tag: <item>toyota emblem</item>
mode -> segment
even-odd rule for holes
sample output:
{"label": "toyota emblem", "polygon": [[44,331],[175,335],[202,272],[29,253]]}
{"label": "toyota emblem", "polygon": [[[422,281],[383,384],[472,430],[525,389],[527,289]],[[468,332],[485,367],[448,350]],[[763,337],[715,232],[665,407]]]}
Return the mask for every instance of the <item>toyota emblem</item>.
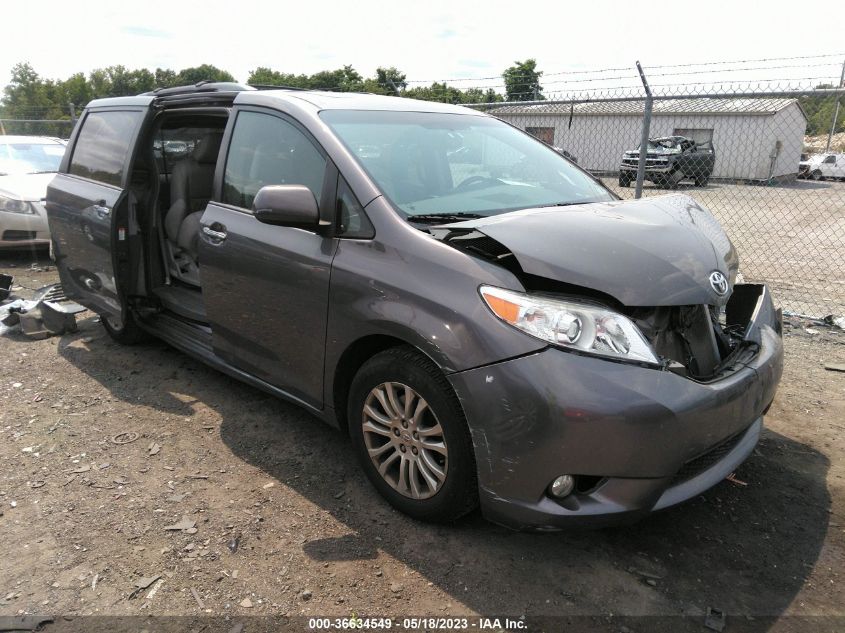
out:
{"label": "toyota emblem", "polygon": [[710,284],[715,293],[720,296],[725,296],[728,292],[729,288],[729,284],[727,279],[723,273],[717,270],[712,272],[709,277]]}

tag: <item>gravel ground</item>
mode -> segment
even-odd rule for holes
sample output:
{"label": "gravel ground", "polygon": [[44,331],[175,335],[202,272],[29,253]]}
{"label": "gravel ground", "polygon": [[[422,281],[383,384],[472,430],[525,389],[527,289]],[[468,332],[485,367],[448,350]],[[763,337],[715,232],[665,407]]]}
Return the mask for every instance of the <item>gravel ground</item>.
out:
{"label": "gravel ground", "polygon": [[[758,449],[736,473],[737,484],[726,481],[690,503],[623,528],[543,534],[514,533],[488,523],[476,514],[448,527],[419,524],[393,511],[371,488],[356,465],[347,439],[297,408],[237,382],[158,342],[128,349],[112,343],[92,313],[81,314],[77,333],[35,341],[10,331],[0,339],[0,616],[31,614],[305,615],[408,615],[585,616],[601,630],[617,631],[628,616],[685,614],[700,617],[709,606],[733,615],[845,615],[845,463],[845,374],[824,370],[825,362],[845,362],[845,332],[796,322],[787,329],[785,375]],[[29,255],[0,254],[0,271],[15,275],[17,284],[34,288],[57,279],[45,256],[32,271]],[[627,630],[647,630],[634,618]]]}

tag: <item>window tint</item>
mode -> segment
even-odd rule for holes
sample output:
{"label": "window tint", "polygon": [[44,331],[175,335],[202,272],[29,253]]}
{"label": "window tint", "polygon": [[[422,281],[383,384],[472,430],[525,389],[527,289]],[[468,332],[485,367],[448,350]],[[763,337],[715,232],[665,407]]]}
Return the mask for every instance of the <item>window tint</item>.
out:
{"label": "window tint", "polygon": [[826,158],[823,162],[825,164],[834,164],[836,161],[836,157],[832,155]]}
{"label": "window tint", "polygon": [[337,193],[338,235],[347,238],[371,238],[375,236],[375,231],[366,214],[344,179],[339,176]]}
{"label": "window tint", "polygon": [[224,177],[223,202],[240,207],[250,209],[257,192],[265,185],[294,184],[304,185],[311,189],[319,205],[326,164],[326,160],[304,134],[292,124],[276,116],[248,111],[238,115],[229,148]]}
{"label": "window tint", "polygon": [[88,113],[76,142],[70,165],[70,173],[119,187],[124,166],[135,129],[143,114],[142,112],[119,111]]}

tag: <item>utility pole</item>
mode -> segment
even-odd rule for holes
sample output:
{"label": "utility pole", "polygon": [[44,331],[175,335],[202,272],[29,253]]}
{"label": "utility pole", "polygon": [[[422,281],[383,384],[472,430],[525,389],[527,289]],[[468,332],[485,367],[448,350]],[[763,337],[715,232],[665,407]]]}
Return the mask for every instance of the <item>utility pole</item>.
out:
{"label": "utility pole", "polygon": [[[836,104],[834,109],[834,113],[830,131],[828,137],[825,152],[829,152],[832,140],[835,130],[840,108],[841,96],[837,96]],[[838,88],[845,88],[845,62],[843,62],[843,67]]]}

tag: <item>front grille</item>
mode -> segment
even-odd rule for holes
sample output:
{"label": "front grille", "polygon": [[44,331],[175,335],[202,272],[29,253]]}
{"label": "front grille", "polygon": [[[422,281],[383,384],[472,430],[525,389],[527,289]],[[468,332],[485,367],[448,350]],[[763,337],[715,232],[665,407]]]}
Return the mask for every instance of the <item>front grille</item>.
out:
{"label": "front grille", "polygon": [[9,241],[13,241],[34,240],[36,237],[36,231],[12,230],[6,230],[3,234],[3,240]]}
{"label": "front grille", "polygon": [[671,481],[670,487],[680,484],[693,478],[707,470],[718,462],[734,449],[746,432],[747,428],[736,434],[727,438],[697,457],[685,463]]}

